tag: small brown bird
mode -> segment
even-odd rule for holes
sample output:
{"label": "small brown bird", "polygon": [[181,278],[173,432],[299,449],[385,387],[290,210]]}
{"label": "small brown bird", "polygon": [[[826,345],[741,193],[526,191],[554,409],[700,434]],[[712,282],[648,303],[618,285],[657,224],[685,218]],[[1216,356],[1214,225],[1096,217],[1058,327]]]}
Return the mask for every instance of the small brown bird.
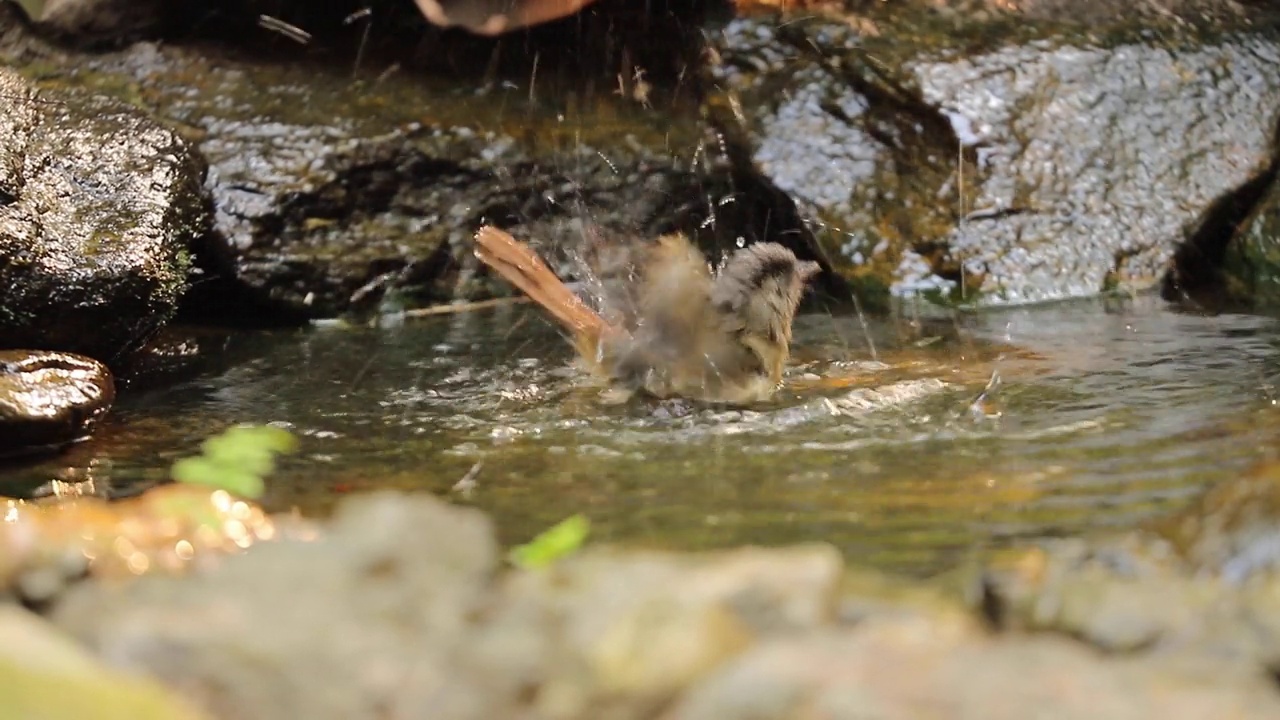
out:
{"label": "small brown bird", "polygon": [[704,256],[682,235],[663,236],[640,258],[628,283],[601,315],[570,290],[528,246],[501,230],[486,225],[475,236],[478,258],[544,308],[570,333],[575,347],[591,372],[607,380],[623,399],[640,390],[660,398],[677,396],[717,403],[744,404],[768,399],[778,387],[789,352],[792,322],[806,284],[819,270],[817,262],[799,261],[791,251],[776,243],[759,243],[737,250],[714,276]]}

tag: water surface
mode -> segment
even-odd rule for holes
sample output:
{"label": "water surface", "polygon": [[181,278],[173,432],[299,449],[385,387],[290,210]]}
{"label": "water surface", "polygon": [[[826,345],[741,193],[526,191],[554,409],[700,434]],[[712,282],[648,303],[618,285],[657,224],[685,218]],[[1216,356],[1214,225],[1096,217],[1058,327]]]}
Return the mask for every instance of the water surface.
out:
{"label": "water surface", "polygon": [[330,327],[203,337],[213,359],[198,375],[163,389],[125,394],[100,435],[55,459],[0,471],[0,491],[18,493],[55,479],[124,490],[162,480],[172,460],[195,451],[200,440],[235,422],[287,424],[302,436],[302,449],[271,479],[267,505],[320,515],[347,492],[382,487],[429,490],[492,511],[504,539],[515,542],[576,511],[592,518],[594,538],[640,546],[686,548],[822,540],[834,543],[857,561],[912,574],[942,570],[974,551],[1015,540],[1132,525],[1181,504],[1205,486],[1269,455],[1280,427],[1275,403],[1280,327],[1271,319],[1232,315],[1206,317],[1175,312],[1153,297],[996,311],[921,324],[902,318],[863,325],[857,317],[806,316],[799,324],[796,366],[777,401],[744,412],[672,402],[603,407],[570,364],[567,346],[538,315],[524,306],[411,320],[397,327]]}

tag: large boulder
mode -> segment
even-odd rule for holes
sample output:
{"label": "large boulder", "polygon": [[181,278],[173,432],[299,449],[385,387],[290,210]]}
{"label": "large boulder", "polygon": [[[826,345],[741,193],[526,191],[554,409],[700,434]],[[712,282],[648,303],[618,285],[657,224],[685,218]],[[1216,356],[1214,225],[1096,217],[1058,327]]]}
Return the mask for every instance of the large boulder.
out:
{"label": "large boulder", "polygon": [[[402,72],[352,83],[351,66],[279,61],[244,51],[138,43],[123,51],[75,59],[44,60],[40,66],[81,67],[68,81],[138,95],[191,140],[210,164],[207,184],[215,203],[214,231],[194,246],[198,275],[185,305],[195,317],[296,321],[373,307],[391,290],[395,302],[432,302],[508,291],[477,273],[469,236],[484,222],[497,223],[540,247],[564,274],[573,275],[572,253],[588,225],[628,242],[679,229],[692,233],[713,254],[756,240],[782,241],[804,258],[823,259],[790,200],[740,157],[728,154],[694,115],[663,119],[639,90],[657,70],[639,64],[623,78],[632,95],[615,95],[612,77],[583,101],[565,91],[568,55],[546,39],[533,93],[512,83],[449,68],[455,87],[440,90]],[[526,52],[451,44],[440,55],[456,63]],[[832,296],[846,295],[843,283],[829,279],[817,286]],[[528,67],[512,75],[528,78]]]}
{"label": "large boulder", "polygon": [[1179,245],[1199,229],[1218,201],[1266,172],[1273,159],[1272,133],[1280,116],[1280,41],[1264,30],[1245,27],[1197,33],[1176,26],[1110,25],[1106,34],[1070,25],[1037,25],[1022,17],[967,24],[949,16],[931,19],[924,13],[901,13],[849,22],[819,17],[795,18],[793,23],[738,18],[712,36],[720,62],[709,67],[709,80],[736,112],[723,122],[743,133],[761,170],[805,208],[847,274],[905,294],[926,291],[961,302],[1018,303],[1096,294],[1117,287],[1140,289],[1157,284]]}
{"label": "large boulder", "polygon": [[0,221],[0,348],[30,347],[79,353],[110,363],[140,346],[173,315],[186,285],[191,241],[207,230],[208,215],[201,160],[180,137],[134,107],[96,95],[39,89],[15,71],[0,69]]}

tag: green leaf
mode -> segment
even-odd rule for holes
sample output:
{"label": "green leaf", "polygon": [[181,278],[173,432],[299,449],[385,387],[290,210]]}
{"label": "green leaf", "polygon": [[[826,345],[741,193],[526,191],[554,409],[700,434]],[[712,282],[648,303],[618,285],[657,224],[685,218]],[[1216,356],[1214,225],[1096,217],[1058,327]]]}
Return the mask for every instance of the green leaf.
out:
{"label": "green leaf", "polygon": [[544,531],[527,543],[513,548],[510,553],[510,560],[517,566],[528,569],[533,569],[545,567],[581,548],[589,534],[589,521],[583,514],[575,514]]}
{"label": "green leaf", "polygon": [[280,453],[293,451],[297,446],[297,439],[286,430],[272,426],[235,426],[221,434],[205,440],[201,445],[202,455],[177,461],[171,469],[171,475],[176,481],[219,488],[245,498],[259,498],[265,490],[264,477],[275,470],[274,456]]}
{"label": "green leaf", "polygon": [[206,457],[198,456],[179,460],[175,463],[170,473],[176,481],[191,484],[207,486],[223,490],[241,497],[253,499],[260,497],[266,489],[262,476],[237,468],[224,466]]}
{"label": "green leaf", "polygon": [[274,454],[290,452],[296,449],[297,443],[296,438],[286,430],[272,426],[234,426],[220,435],[208,439],[201,445],[205,455],[234,463],[241,462],[256,462],[269,461]]}

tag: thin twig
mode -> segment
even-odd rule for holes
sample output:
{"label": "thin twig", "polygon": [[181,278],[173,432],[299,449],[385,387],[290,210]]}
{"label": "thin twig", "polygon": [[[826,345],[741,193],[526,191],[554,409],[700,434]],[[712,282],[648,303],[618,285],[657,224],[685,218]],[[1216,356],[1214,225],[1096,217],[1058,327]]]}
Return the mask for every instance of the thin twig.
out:
{"label": "thin twig", "polygon": [[477,486],[476,478],[483,466],[483,459],[475,463],[464,475],[462,478],[453,485],[452,490],[459,493],[464,497],[471,497]]}
{"label": "thin twig", "polygon": [[529,298],[521,296],[497,298],[479,301],[431,306],[430,307],[406,310],[403,316],[411,318],[455,314],[511,305],[530,303]]}
{"label": "thin twig", "polygon": [[311,34],[298,27],[273,16],[263,14],[259,16],[259,26],[282,35],[301,44],[308,44],[312,38]]}

